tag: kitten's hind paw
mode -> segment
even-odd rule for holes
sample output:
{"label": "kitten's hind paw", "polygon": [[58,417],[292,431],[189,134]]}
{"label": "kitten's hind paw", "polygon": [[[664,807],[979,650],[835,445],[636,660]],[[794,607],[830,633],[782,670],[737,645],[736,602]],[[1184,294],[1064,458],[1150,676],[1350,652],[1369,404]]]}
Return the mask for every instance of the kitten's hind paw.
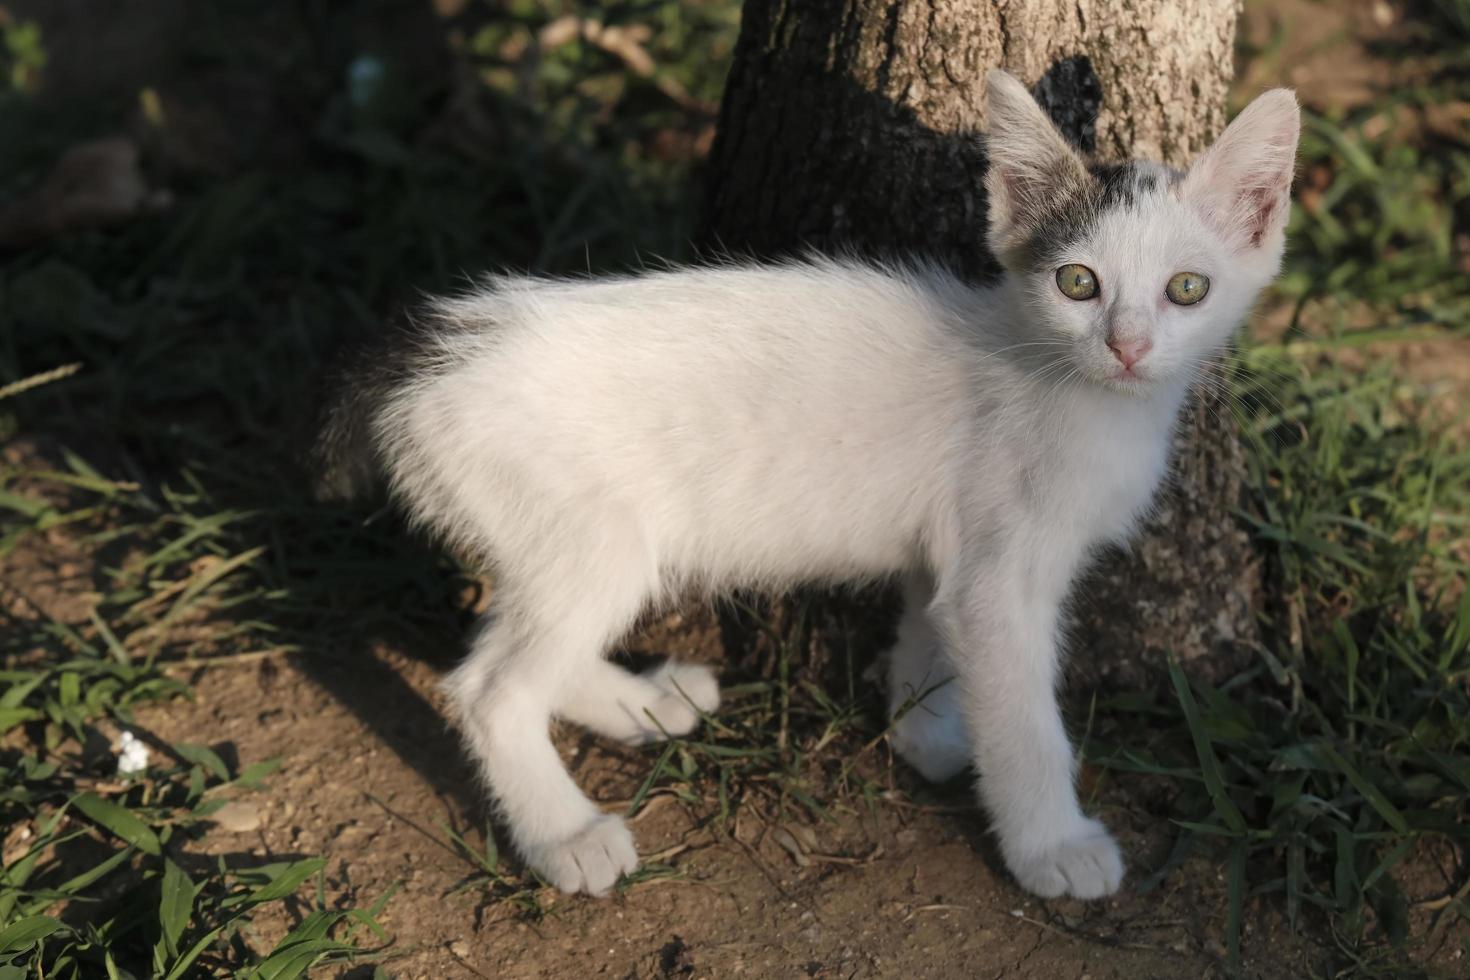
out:
{"label": "kitten's hind paw", "polygon": [[644,729],[628,741],[638,745],[661,740],[667,735],[680,736],[690,733],[698,726],[701,714],[716,711],[721,700],[717,674],[709,667],[698,664],[685,664],[671,660],[641,675],[665,693],[646,708],[650,718],[645,715],[641,720]]}
{"label": "kitten's hind paw", "polygon": [[639,861],[631,833],[622,819],[613,815],[602,815],[573,836],[563,840],[524,848],[526,861],[549,883],[561,891],[571,893],[585,893],[598,897],[606,896],[621,875],[636,871]]}
{"label": "kitten's hind paw", "polygon": [[958,709],[951,705],[939,705],[937,710],[925,703],[912,707],[893,723],[890,737],[894,751],[930,782],[942,783],[958,775],[973,763],[973,751],[971,741]]}
{"label": "kitten's hind paw", "polygon": [[1051,898],[1066,895],[1080,899],[1094,899],[1113,894],[1120,886],[1124,873],[1124,867],[1119,847],[1103,825],[1098,820],[1084,819],[1075,830],[1054,844],[1022,859],[1015,859],[1007,855],[1007,865],[1023,888],[1043,898]]}

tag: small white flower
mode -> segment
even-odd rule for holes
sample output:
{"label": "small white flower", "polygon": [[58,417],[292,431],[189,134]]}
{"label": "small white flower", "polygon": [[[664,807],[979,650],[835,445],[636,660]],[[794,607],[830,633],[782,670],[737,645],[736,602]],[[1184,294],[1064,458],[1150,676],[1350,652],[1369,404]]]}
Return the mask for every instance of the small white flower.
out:
{"label": "small white flower", "polygon": [[124,731],[120,737],[117,771],[120,776],[138,775],[146,771],[149,764],[149,751],[146,745],[130,732]]}

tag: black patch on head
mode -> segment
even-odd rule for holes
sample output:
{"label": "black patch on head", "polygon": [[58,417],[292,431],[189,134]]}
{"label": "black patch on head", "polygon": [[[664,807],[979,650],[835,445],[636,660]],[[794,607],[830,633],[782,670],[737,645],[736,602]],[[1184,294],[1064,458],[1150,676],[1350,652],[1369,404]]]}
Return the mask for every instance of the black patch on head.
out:
{"label": "black patch on head", "polygon": [[1099,208],[1104,211],[1115,208],[1134,207],[1143,198],[1160,191],[1162,184],[1161,176],[1172,184],[1182,175],[1170,169],[1144,161],[1134,161],[1118,165],[1097,164],[1090,167],[1089,171],[1099,182],[1102,188]]}
{"label": "black patch on head", "polygon": [[1097,164],[1089,167],[1089,171],[1101,186],[1101,193],[1097,203],[1099,212],[1109,210],[1132,207],[1136,202],[1134,171],[1134,164],[1128,163],[1119,165]]}
{"label": "black patch on head", "polygon": [[1089,181],[1058,185],[1055,205],[1034,221],[1031,232],[1015,253],[1024,263],[1035,269],[1043,269],[1055,264],[1065,253],[1070,245],[1089,234],[1104,213],[1114,210],[1135,207],[1142,198],[1161,191],[1162,180],[1177,181],[1181,174],[1148,162],[1132,161],[1121,164],[1094,164],[1088,167]]}

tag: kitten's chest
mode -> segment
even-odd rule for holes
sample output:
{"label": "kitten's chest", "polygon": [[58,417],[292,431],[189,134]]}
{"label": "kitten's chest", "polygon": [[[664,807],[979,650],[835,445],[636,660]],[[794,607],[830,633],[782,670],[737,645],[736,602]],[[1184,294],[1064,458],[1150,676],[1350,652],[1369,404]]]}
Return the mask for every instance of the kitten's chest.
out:
{"label": "kitten's chest", "polygon": [[1047,488],[1040,494],[1047,519],[1073,527],[1078,536],[1089,542],[1126,539],[1146,513],[1167,470],[1173,415],[1132,405],[1108,406],[1101,409],[1091,406],[1073,412],[1063,433],[1053,446],[1041,447],[1038,469],[1046,472]]}

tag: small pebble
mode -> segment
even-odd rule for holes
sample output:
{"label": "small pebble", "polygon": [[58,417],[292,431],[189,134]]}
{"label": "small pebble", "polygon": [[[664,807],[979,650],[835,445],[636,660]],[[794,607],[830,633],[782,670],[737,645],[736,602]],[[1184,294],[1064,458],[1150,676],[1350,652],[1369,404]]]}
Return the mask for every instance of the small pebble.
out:
{"label": "small pebble", "polygon": [[241,800],[232,800],[216,811],[211,818],[220,829],[230,833],[248,833],[259,829],[263,822],[260,810],[254,803]]}

